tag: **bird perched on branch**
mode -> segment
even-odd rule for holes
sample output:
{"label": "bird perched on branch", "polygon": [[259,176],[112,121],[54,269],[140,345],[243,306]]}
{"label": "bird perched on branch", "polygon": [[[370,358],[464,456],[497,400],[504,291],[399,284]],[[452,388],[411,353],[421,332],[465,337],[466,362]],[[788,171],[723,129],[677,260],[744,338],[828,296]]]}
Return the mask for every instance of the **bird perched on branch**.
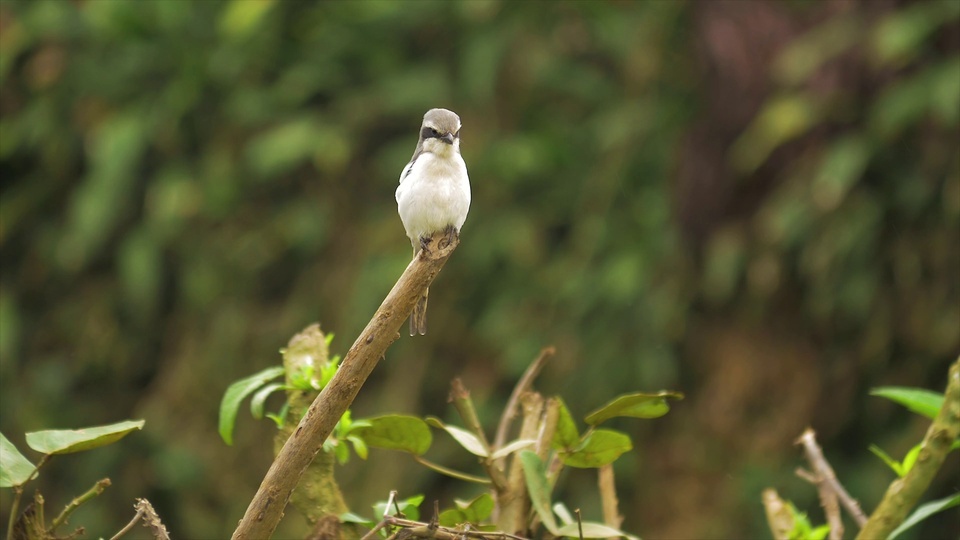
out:
{"label": "bird perched on branch", "polygon": [[[460,154],[460,135],[461,121],[457,114],[447,109],[435,108],[426,112],[420,130],[418,143],[410,162],[405,166],[400,176],[400,184],[396,192],[399,214],[407,235],[411,239],[414,259],[435,232],[444,231],[449,235],[457,235],[467,216],[471,199],[470,187],[466,165]],[[410,335],[424,335],[426,331],[427,290],[417,302],[410,319]]]}

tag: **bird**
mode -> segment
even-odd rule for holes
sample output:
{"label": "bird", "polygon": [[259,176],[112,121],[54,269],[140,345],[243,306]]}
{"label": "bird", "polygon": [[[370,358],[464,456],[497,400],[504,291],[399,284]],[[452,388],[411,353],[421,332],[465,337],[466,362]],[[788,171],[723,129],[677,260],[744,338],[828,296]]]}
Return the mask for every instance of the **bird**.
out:
{"label": "bird", "polygon": [[[396,194],[399,215],[413,248],[413,258],[417,257],[425,242],[436,232],[441,231],[457,235],[465,221],[470,207],[471,193],[466,165],[460,153],[460,137],[461,121],[458,115],[450,110],[442,108],[432,108],[425,113],[414,153],[410,161],[402,170]],[[410,318],[410,336],[426,334],[426,309],[429,290],[425,290],[415,306]]]}

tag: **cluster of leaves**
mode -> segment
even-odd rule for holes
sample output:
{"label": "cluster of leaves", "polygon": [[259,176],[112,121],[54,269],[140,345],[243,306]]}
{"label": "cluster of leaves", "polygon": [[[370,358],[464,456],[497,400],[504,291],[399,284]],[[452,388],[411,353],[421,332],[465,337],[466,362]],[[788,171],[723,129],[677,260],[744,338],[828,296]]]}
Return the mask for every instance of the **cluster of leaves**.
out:
{"label": "cluster of leaves", "polygon": [[54,538],[56,529],[64,523],[71,512],[88,499],[99,494],[109,483],[108,479],[100,482],[84,496],[79,497],[66,507],[49,525],[45,523],[43,511],[43,498],[36,494],[32,510],[18,517],[18,509],[24,485],[38,477],[41,467],[54,456],[87,451],[114,443],[134,431],[142,429],[144,421],[121,421],[114,424],[70,430],[47,430],[27,433],[25,437],[28,447],[44,455],[36,465],[23,455],[7,437],[0,433],[0,488],[14,488],[15,494],[7,531],[7,538],[13,538],[14,528],[45,538]]}

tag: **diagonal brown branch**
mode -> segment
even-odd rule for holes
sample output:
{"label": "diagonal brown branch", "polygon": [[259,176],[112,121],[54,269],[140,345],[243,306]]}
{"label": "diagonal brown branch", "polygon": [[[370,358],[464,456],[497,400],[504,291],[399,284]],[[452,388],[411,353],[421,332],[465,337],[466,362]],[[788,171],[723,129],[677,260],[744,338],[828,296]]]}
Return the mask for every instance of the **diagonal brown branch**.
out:
{"label": "diagonal brown branch", "polygon": [[838,501],[848,511],[861,528],[866,521],[866,517],[861,509],[859,504],[846,490],[838,480],[834,471],[830,465],[816,441],[815,432],[808,427],[796,442],[802,445],[807,458],[814,470],[813,483],[817,486],[831,529],[830,536],[832,540],[842,538],[843,532],[843,525],[838,506]]}
{"label": "diagonal brown branch", "polygon": [[907,514],[913,509],[943,463],[950,450],[953,441],[960,437],[960,357],[949,369],[947,386],[942,407],[934,419],[921,444],[921,449],[915,464],[904,477],[896,480],[891,484],[877,508],[863,527],[857,537],[858,540],[885,538],[906,519]]}
{"label": "diagonal brown branch", "polygon": [[399,337],[398,330],[413,310],[414,305],[442,268],[460,242],[455,235],[448,242],[443,231],[434,234],[429,244],[408,266],[370,321],[347,353],[337,373],[312,404],[273,462],[233,535],[233,539],[260,540],[270,538],[282,516],[288,501],[301,476],[323,444],[389,346]]}

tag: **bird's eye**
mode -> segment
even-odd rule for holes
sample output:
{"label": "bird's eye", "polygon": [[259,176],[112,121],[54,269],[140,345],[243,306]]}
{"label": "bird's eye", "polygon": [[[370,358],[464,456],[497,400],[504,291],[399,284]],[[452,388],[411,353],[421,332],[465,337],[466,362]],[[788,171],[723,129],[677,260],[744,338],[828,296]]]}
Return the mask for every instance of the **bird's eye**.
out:
{"label": "bird's eye", "polygon": [[432,138],[439,138],[440,135],[436,129],[427,127],[424,127],[421,132],[421,138],[425,139]]}
{"label": "bird's eye", "polygon": [[455,132],[454,137],[455,138],[459,138],[460,136],[460,129],[459,129]]}

